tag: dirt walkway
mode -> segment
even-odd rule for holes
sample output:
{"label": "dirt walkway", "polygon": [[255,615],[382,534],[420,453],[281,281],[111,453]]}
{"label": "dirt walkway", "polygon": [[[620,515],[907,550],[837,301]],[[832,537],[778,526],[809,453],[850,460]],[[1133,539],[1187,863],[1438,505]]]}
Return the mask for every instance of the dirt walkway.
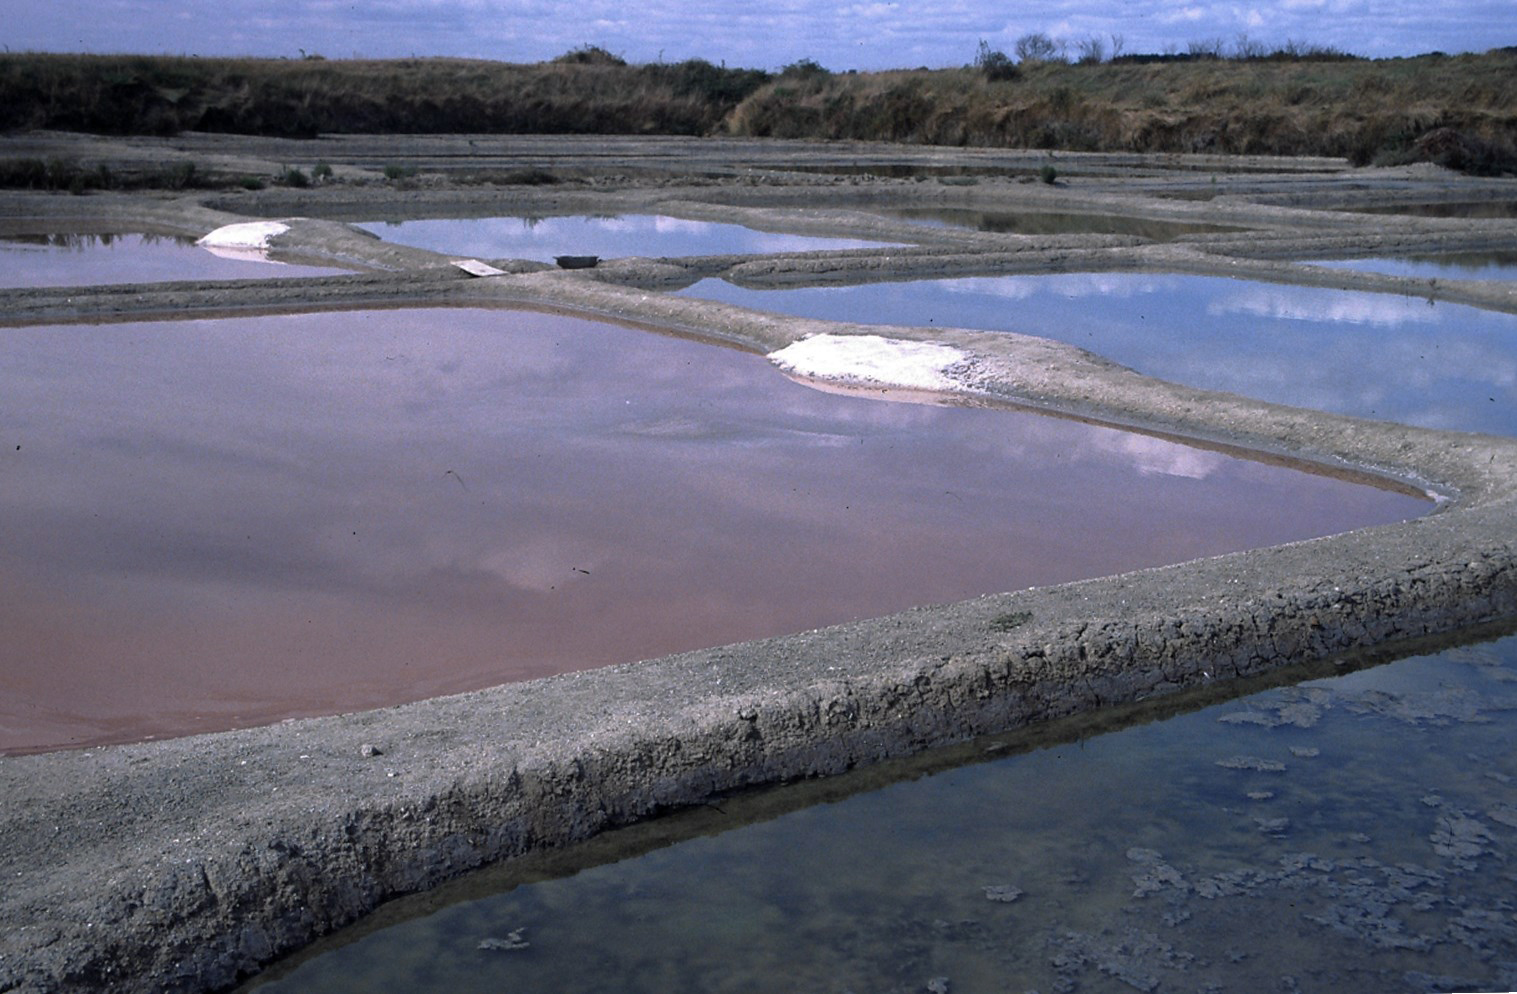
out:
{"label": "dirt walkway", "polygon": [[[843,626],[386,709],[187,739],[0,760],[1,991],[214,991],[396,896],[428,888],[484,863],[554,846],[742,787],[835,772],[1041,721],[1517,616],[1517,439],[1432,431],[1294,409],[1157,381],[1071,347],[1023,335],[893,328],[889,336],[957,348],[952,391],[1390,477],[1445,497],[1439,512],[1407,523],[1087,582],[996,595]],[[545,305],[683,332],[768,353],[809,336],[879,334],[873,327],[788,318],[659,293],[717,273],[750,285],[842,283],[918,276],[1112,269],[1214,273],[1408,294],[1517,312],[1512,283],[1414,280],[1294,266],[1285,260],[1392,250],[1517,248],[1512,222],[1393,218],[1320,209],[1369,202],[1517,200],[1517,183],[1463,179],[1437,170],[1348,171],[1340,163],[1059,155],[1057,185],[1026,181],[1049,157],[1040,153],[668,139],[333,139],[307,143],[215,136],[113,142],[70,135],[5,138],[0,155],[64,155],[121,168],[179,158],[238,172],[328,162],[338,182],[315,188],[200,194],[0,195],[0,228],[27,220],[114,222],[124,229],[203,234],[229,222],[290,218],[270,244],[275,255],[344,264],[356,274],[318,279],[0,291],[0,322],[13,325],[424,303]],[[387,245],[339,222],[344,217],[637,212],[735,222],[771,230],[907,241],[912,247],[770,256],[608,260],[593,270],[561,271],[521,260],[491,260],[505,275],[474,279],[433,253]],[[1021,236],[913,226],[871,212],[906,205],[1105,212],[1237,227],[1160,244],[1118,235]],[[469,170],[554,170],[565,182],[533,186],[462,183]],[[925,171],[923,180],[800,171],[825,164],[881,172]],[[420,170],[400,186],[382,178],[386,163]],[[1004,170],[962,182],[971,167]]]}

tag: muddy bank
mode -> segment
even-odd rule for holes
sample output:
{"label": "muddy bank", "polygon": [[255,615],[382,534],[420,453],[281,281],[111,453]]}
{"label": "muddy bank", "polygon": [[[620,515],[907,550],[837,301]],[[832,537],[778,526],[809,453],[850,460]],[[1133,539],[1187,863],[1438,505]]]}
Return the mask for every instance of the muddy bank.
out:
{"label": "muddy bank", "polygon": [[[892,329],[889,335],[959,348],[951,391],[1377,474],[1440,495],[1441,510],[1417,521],[1103,579],[914,609],[890,617],[363,713],[164,742],[1,759],[0,869],[5,874],[0,990],[215,991],[394,896],[422,890],[484,863],[556,846],[746,786],[832,773],[970,738],[1375,646],[1389,646],[1517,615],[1517,441],[1319,414],[1153,380],[1069,346],[1029,337],[934,328]],[[1381,290],[1517,310],[1507,286],[1306,270],[1287,260],[1389,247],[1515,247],[1510,224],[1328,214],[1309,205],[1360,192],[1454,200],[1511,188],[1426,170],[1227,176],[1211,206],[1154,195],[1158,187],[1193,188],[1196,169],[1090,156],[1070,164],[1062,187],[1025,183],[1015,176],[964,186],[910,180],[788,181],[782,169],[825,147],[723,141],[715,144],[601,141],[597,170],[577,189],[459,189],[440,174],[405,190],[384,185],[372,160],[327,158],[353,181],[318,190],[127,197],[0,196],[0,219],[104,219],[194,234],[253,217],[355,217],[372,210],[409,213],[637,210],[811,232],[901,237],[909,226],[869,213],[870,205],[933,203],[1099,209],[1244,226],[1244,234],[1201,235],[1164,245],[1111,235],[1041,237],[918,228],[911,247],[786,256],[608,260],[597,269],[569,272],[519,260],[490,260],[506,274],[476,280],[433,253],[387,245],[335,221],[291,221],[269,249],[364,271],[319,279],[0,291],[4,324],[91,322],[149,316],[385,306],[418,302],[547,306],[678,331],[767,353],[814,334],[878,334],[877,328],[789,318],[658,293],[720,273],[755,282],[815,282],[1089,268],[1176,269]],[[1249,198],[1304,183],[1300,203],[1283,208]],[[217,137],[218,155],[254,157],[258,141]],[[390,150],[423,158],[440,147],[409,138]],[[123,156],[177,151],[134,139]],[[568,138],[556,153],[567,160],[586,146]],[[534,139],[530,154],[551,158],[551,142]]]}

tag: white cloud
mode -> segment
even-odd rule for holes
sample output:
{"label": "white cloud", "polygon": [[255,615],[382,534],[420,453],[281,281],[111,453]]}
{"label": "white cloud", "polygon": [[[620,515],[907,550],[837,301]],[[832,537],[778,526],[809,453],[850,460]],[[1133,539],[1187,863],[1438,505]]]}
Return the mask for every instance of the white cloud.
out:
{"label": "white cloud", "polygon": [[550,58],[586,43],[601,45],[633,61],[698,57],[732,65],[775,69],[805,56],[835,69],[963,65],[972,59],[979,38],[1008,49],[1021,34],[1044,30],[1070,41],[1121,34],[1128,52],[1182,49],[1190,39],[1231,38],[1245,30],[1267,45],[1295,39],[1374,56],[1415,54],[1426,50],[1479,51],[1515,41],[1510,0],[1458,0],[1433,6],[1400,0],[1270,0],[1255,4],[1195,3],[1178,6],[1147,0],[1114,5],[1085,0],[1054,0],[1025,15],[988,0],[966,0],[929,6],[862,0],[843,2],[743,2],[714,7],[684,0],[662,3],[583,0],[567,18],[561,6],[534,0],[379,0],[361,5],[335,0],[278,7],[259,0],[229,0],[213,5],[151,0],[103,4],[95,0],[57,0],[49,5],[0,0],[11,50],[168,52],[173,53],[293,55],[300,49],[335,56],[452,55],[530,62]]}
{"label": "white cloud", "polygon": [[1187,6],[1174,9],[1159,17],[1160,22],[1174,24],[1199,22],[1206,19],[1207,13],[1205,8],[1194,6]]}

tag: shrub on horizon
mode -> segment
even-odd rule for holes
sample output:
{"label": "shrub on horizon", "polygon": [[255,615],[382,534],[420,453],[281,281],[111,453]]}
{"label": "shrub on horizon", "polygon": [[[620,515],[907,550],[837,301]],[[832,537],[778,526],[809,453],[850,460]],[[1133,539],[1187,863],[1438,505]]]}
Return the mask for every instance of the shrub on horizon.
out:
{"label": "shrub on horizon", "polygon": [[831,76],[831,71],[810,58],[804,58],[783,67],[780,75],[785,78],[800,79],[823,79]]}
{"label": "shrub on horizon", "polygon": [[991,48],[983,38],[979,43],[979,48],[974,64],[976,69],[982,73],[986,79],[992,82],[1014,80],[1020,76],[1020,70],[1013,60],[1004,52]]}
{"label": "shrub on horizon", "polygon": [[592,44],[585,44],[569,51],[553,59],[552,62],[562,64],[619,66],[627,66],[626,60],[619,56],[600,46]]}
{"label": "shrub on horizon", "polygon": [[1014,49],[1019,62],[1062,62],[1066,60],[1064,43],[1042,32],[1025,34],[1016,41]]}

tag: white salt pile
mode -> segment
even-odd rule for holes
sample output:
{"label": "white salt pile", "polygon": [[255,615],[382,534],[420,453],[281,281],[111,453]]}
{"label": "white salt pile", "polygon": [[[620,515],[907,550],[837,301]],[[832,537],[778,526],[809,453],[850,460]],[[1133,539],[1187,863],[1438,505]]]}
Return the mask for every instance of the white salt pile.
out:
{"label": "white salt pile", "polygon": [[216,229],[199,239],[196,244],[223,258],[271,262],[267,255],[271,239],[289,230],[288,224],[277,221],[257,221],[229,224]]}
{"label": "white salt pile", "polygon": [[820,334],[801,340],[768,355],[769,359],[787,371],[799,376],[850,383],[871,384],[917,390],[946,390],[954,388],[959,381],[953,374],[954,367],[963,367],[969,359],[963,351],[947,345],[890,338],[874,335],[844,335]]}
{"label": "white salt pile", "polygon": [[267,249],[272,238],[289,230],[288,224],[277,221],[257,221],[236,223],[223,226],[212,231],[198,240],[197,244],[209,248]]}

